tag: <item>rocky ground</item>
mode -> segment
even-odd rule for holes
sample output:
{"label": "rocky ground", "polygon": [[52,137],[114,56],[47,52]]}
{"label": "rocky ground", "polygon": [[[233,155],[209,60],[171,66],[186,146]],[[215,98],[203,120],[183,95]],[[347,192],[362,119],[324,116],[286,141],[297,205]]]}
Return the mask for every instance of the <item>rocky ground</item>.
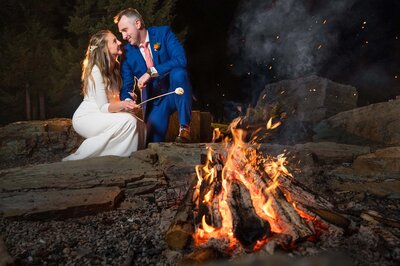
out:
{"label": "rocky ground", "polygon": [[[133,205],[126,209],[122,207],[115,210],[95,215],[58,221],[39,222],[0,220],[2,234],[9,252],[17,265],[160,265],[177,265],[185,252],[172,251],[168,249],[163,238],[163,230],[168,221],[164,221],[166,217],[171,217],[171,211],[158,209],[146,200],[135,199]],[[295,249],[289,252],[278,250],[272,255],[266,251],[260,251],[267,261],[270,256],[273,261],[275,256],[284,254],[286,265],[296,264],[290,258],[301,259],[308,262],[307,266],[320,260],[326,260],[324,264],[315,265],[339,265],[326,259],[335,255],[349,265],[398,265],[400,258],[400,249],[397,243],[391,243],[386,240],[384,234],[391,235],[391,230],[379,225],[371,227],[365,220],[359,225],[358,232],[354,232],[344,236],[331,236],[321,239],[316,242],[303,242]],[[397,236],[400,232],[397,228],[394,232]]]}
{"label": "rocky ground", "polygon": [[[110,182],[107,164],[115,165],[117,161],[113,157],[92,160],[83,164],[67,165],[63,163],[32,165],[0,171],[3,202],[7,203],[7,198],[11,196],[5,192],[5,187],[18,200],[18,193],[34,193],[63,188],[88,189],[94,181],[90,178],[76,186],[76,175],[81,171],[81,167],[97,169],[96,180],[107,187],[118,185],[122,189],[123,197],[110,211],[98,211],[90,215],[65,218],[58,218],[71,216],[71,211],[66,211],[56,204],[51,212],[40,204],[42,211],[29,209],[23,211],[14,206],[13,210],[2,207],[3,216],[0,220],[1,234],[8,252],[16,265],[179,265],[191,250],[175,251],[168,249],[164,239],[164,233],[169,226],[182,195],[171,190],[172,187],[185,189],[194,172],[190,168],[199,160],[198,156],[206,146],[199,144],[177,146],[173,144],[159,144],[137,154],[123,162],[118,158],[119,166],[134,163],[137,167],[133,170],[129,168],[111,173],[114,181]],[[350,231],[337,234],[327,234],[312,242],[308,241],[300,242],[295,249],[287,251],[276,248],[266,247],[255,254],[242,254],[234,259],[218,262],[222,265],[236,265],[273,262],[283,265],[337,265],[339,259],[343,265],[397,265],[400,261],[400,216],[398,212],[400,207],[398,179],[362,177],[352,178],[332,174],[338,165],[331,164],[309,169],[307,173],[297,173],[299,179],[310,188],[334,203],[339,211],[354,222]],[[18,176],[24,175],[25,184],[45,173],[50,173],[50,168],[58,173],[59,182],[55,185],[50,174],[40,180],[41,184],[48,182],[47,189],[43,184],[34,188],[22,187]],[[146,182],[124,177],[130,171],[149,172],[150,165],[153,170]],[[159,175],[159,169],[167,182],[155,181],[151,179]],[[326,145],[321,154],[332,159],[338,155],[328,155]],[[372,210],[378,212],[383,219],[367,215]],[[269,151],[279,150],[278,146],[270,146]],[[387,184],[395,190],[385,190]],[[77,210],[83,207],[77,207],[72,214],[78,214]],[[125,178],[124,185],[117,178]],[[70,197],[80,197],[71,192]],[[64,184],[65,178],[72,181]],[[21,188],[12,189],[13,184]],[[53,196],[53,202],[60,200]],[[142,165],[135,161],[141,159]],[[347,158],[344,152],[341,157]],[[338,146],[331,149],[337,151]],[[86,177],[92,177],[87,172]],[[60,217],[57,213],[65,214]]]}
{"label": "rocky ground", "polygon": [[[0,129],[0,266],[12,262],[19,265],[191,265],[196,263],[188,256],[194,247],[176,251],[168,248],[164,236],[192,179],[196,179],[194,166],[200,163],[200,154],[205,153],[206,144],[152,144],[145,150],[134,153],[130,158],[104,157],[72,162],[60,162],[62,158],[77,148],[83,140],[73,130],[70,119],[61,118],[42,121],[27,121],[12,123]],[[261,95],[254,110],[249,108],[241,126],[267,124],[266,116],[282,117],[282,125],[267,139],[261,138],[262,142],[279,144],[260,144],[260,151],[274,155],[286,152],[289,163],[288,168],[298,181],[333,204],[334,210],[353,222],[346,230],[330,230],[313,240],[301,241],[289,250],[283,250],[271,241],[256,254],[240,253],[228,259],[208,261],[208,265],[400,265],[400,117],[400,98],[384,103],[379,103],[357,108],[357,92],[355,88],[314,76],[267,85]],[[198,114],[198,123],[211,124]],[[208,144],[221,151],[222,145]],[[199,140],[203,132],[200,125]],[[264,133],[265,129],[253,132]]]}

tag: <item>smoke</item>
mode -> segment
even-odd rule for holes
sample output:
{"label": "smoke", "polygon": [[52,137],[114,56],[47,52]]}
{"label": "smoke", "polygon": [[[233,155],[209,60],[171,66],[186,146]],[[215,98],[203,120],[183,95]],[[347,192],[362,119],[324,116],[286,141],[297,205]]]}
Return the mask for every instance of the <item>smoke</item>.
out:
{"label": "smoke", "polygon": [[[267,82],[266,77],[271,81],[286,78],[294,78],[318,72],[331,55],[333,48],[337,45],[339,33],[337,25],[343,19],[349,16],[349,10],[357,0],[314,1],[308,0],[254,0],[250,1],[243,1],[239,7],[229,41],[229,46],[234,59],[234,71],[240,75],[252,75],[253,79],[257,80],[254,84],[259,87]],[[252,88],[254,92],[261,88]]]}
{"label": "smoke", "polygon": [[399,92],[398,88],[387,84],[391,84],[393,77],[389,75],[386,70],[382,65],[371,65],[367,66],[361,65],[356,69],[354,70],[351,77],[348,81],[352,84],[356,84],[360,87],[364,88],[364,98],[368,99],[368,102],[362,102],[359,104],[365,105],[370,103],[386,101],[388,97],[393,99],[397,94]]}

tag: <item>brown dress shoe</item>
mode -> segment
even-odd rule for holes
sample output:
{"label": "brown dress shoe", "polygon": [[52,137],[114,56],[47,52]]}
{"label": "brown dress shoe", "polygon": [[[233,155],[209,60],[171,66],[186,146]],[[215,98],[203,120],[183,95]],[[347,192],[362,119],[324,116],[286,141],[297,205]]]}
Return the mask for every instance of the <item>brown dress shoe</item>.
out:
{"label": "brown dress shoe", "polygon": [[176,137],[175,142],[180,143],[189,143],[191,140],[190,134],[190,130],[186,128],[181,127],[179,131],[179,135]]}

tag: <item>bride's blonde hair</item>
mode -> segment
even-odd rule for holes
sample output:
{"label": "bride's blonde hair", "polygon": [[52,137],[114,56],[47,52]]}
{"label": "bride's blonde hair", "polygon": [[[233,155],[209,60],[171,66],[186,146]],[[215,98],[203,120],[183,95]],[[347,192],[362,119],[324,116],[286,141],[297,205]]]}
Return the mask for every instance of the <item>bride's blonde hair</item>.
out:
{"label": "bride's blonde hair", "polygon": [[110,91],[111,81],[114,81],[119,89],[121,88],[122,82],[120,72],[119,62],[116,60],[115,65],[112,71],[110,69],[110,55],[108,50],[106,36],[112,31],[106,30],[101,30],[93,35],[90,39],[88,47],[86,51],[85,57],[82,64],[82,74],[81,78],[82,82],[82,91],[83,95],[87,95],[87,90],[89,78],[94,84],[94,81],[92,75],[92,69],[96,64],[100,70],[103,81],[106,89]]}

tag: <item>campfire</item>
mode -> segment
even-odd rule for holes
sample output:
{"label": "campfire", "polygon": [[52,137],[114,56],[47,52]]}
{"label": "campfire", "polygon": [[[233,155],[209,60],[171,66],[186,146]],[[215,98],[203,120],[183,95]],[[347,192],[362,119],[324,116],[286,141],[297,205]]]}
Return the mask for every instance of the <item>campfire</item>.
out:
{"label": "campfire", "polygon": [[[166,235],[166,240],[170,247],[176,249],[181,249],[191,243],[195,250],[208,252],[212,250],[226,257],[245,252],[256,252],[270,245],[278,246],[286,250],[293,249],[299,241],[316,241],[321,234],[342,232],[349,226],[350,221],[333,210],[333,205],[323,198],[312,192],[296,180],[286,167],[288,163],[285,154],[274,156],[261,153],[259,144],[255,141],[259,136],[253,132],[250,136],[250,141],[246,142],[248,132],[233,126],[231,130],[232,140],[225,143],[226,151],[218,152],[209,147],[207,155],[202,158],[202,164],[196,167],[197,178],[190,187],[178,210],[174,220]],[[266,126],[267,131],[278,127],[280,122],[273,124],[271,118]],[[216,131],[214,137],[219,137]]]}

